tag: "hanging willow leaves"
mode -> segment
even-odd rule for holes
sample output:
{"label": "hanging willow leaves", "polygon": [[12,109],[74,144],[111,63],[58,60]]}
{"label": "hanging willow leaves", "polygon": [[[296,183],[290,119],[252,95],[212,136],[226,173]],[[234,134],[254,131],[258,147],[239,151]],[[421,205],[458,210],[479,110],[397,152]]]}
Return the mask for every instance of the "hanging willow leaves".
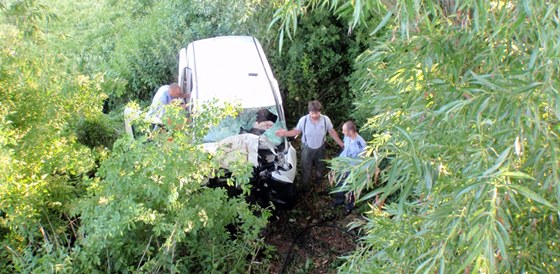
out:
{"label": "hanging willow leaves", "polygon": [[[382,213],[374,209],[368,216],[369,222],[363,227],[368,233],[363,239],[363,249],[356,251],[342,267],[342,272],[435,273],[482,272],[486,273],[553,272],[560,266],[557,227],[560,199],[558,167],[560,156],[558,96],[560,61],[557,57],[560,45],[559,3],[541,0],[513,2],[436,0],[432,1],[381,1],[356,1],[354,6],[336,1],[340,8],[335,10],[353,26],[365,28],[376,35],[370,37],[372,46],[356,60],[352,83],[356,97],[354,118],[363,126],[361,135],[371,140],[375,148],[352,173],[355,188],[362,191],[362,202],[377,198],[388,198]],[[380,170],[377,182],[371,183],[373,170],[380,167],[380,159],[390,159],[389,165]],[[391,137],[381,145],[375,144],[381,131]],[[360,16],[370,13],[382,23],[374,24]],[[362,9],[348,15],[351,7]]]}

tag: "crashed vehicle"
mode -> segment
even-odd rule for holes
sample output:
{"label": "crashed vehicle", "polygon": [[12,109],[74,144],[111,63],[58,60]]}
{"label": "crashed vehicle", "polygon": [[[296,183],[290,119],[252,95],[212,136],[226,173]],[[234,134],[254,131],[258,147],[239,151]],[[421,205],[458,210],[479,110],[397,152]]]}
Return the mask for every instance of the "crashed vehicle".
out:
{"label": "crashed vehicle", "polygon": [[[252,189],[248,200],[261,204],[273,202],[276,207],[289,208],[295,203],[296,189],[294,183],[297,167],[296,151],[286,137],[279,137],[275,135],[276,130],[286,127],[282,101],[277,81],[274,77],[261,45],[256,38],[248,36],[224,36],[195,41],[179,51],[178,83],[184,92],[191,93],[187,112],[196,112],[199,106],[217,99],[241,106],[242,110],[236,117],[227,117],[209,131],[204,138],[204,149],[213,154],[216,150],[241,152],[246,155],[247,161],[253,165],[254,171],[251,181]],[[225,186],[225,178],[211,178],[209,185],[214,186]],[[222,167],[227,171],[228,160],[226,155],[222,160]]]}

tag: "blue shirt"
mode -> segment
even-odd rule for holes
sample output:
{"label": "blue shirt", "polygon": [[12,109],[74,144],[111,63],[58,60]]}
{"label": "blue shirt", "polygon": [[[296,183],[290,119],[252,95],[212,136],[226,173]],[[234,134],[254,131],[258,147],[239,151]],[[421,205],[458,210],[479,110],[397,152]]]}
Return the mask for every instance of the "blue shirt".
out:
{"label": "blue shirt", "polygon": [[343,140],[344,144],[344,148],[340,155],[342,157],[344,157],[357,158],[360,153],[364,150],[366,146],[366,142],[365,141],[360,135],[356,135],[356,139],[351,139],[350,137],[346,136],[345,135]]}
{"label": "blue shirt", "polygon": [[147,117],[150,122],[157,124],[162,124],[162,118],[165,112],[164,105],[170,104],[175,98],[169,95],[169,85],[165,85],[160,87],[154,96],[150,109],[147,114]]}

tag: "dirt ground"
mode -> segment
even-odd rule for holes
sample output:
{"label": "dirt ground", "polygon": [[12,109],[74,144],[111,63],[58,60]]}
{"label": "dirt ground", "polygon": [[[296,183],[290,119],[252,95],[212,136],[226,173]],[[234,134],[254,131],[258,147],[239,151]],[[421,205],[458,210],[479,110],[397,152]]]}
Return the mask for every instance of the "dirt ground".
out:
{"label": "dirt ground", "polygon": [[331,208],[334,196],[328,192],[333,188],[325,181],[319,186],[314,186],[309,193],[300,197],[299,202],[292,210],[278,211],[270,221],[265,236],[266,243],[276,248],[269,273],[336,273],[336,269],[344,262],[340,257],[348,254],[355,250],[359,235],[357,229],[351,229],[348,225],[354,221],[363,220],[357,207],[349,214],[344,214],[344,207]]}

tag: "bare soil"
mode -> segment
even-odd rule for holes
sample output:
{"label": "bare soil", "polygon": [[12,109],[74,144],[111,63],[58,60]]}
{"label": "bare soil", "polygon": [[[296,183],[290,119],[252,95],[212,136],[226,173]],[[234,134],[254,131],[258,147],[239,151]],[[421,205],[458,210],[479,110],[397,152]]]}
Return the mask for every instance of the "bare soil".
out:
{"label": "bare soil", "polygon": [[265,234],[265,242],[276,249],[269,269],[269,273],[336,273],[336,269],[345,261],[340,257],[347,255],[355,250],[358,238],[358,231],[350,228],[348,224],[362,219],[358,206],[349,214],[344,214],[344,207],[333,208],[331,205],[335,197],[329,193],[332,188],[325,180],[320,186],[315,185],[310,192],[299,197],[299,202],[292,210],[278,211],[270,221]]}

